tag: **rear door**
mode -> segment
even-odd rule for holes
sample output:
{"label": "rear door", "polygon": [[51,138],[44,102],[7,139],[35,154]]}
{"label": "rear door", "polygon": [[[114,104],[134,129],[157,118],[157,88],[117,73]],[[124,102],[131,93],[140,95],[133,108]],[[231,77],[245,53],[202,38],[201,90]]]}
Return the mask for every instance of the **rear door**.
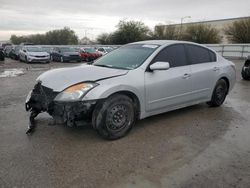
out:
{"label": "rear door", "polygon": [[192,75],[191,80],[192,80],[193,100],[197,100],[210,99],[211,95],[212,90],[213,91],[215,84],[218,79],[219,74],[220,70],[219,64],[216,60],[216,56],[215,53],[208,49],[204,47],[196,45],[190,44],[185,44],[185,45],[190,65],[191,63],[191,71]]}
{"label": "rear door", "polygon": [[146,111],[151,111],[160,110],[165,108],[169,108],[183,104],[188,102],[190,98],[191,86],[191,78],[190,80],[191,74],[190,65],[188,65],[185,50],[184,45],[180,44],[176,44],[174,45],[168,46],[164,49],[158,53],[154,59],[151,64],[152,64],[158,61],[167,62],[170,64],[170,68],[167,70],[161,70],[153,71],[147,70],[145,73],[145,89],[146,107]]}

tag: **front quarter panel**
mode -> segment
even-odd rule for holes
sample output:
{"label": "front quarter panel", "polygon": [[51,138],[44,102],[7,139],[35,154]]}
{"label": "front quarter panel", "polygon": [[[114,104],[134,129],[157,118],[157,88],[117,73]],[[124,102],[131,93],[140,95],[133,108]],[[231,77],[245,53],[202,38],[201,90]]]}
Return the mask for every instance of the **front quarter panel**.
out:
{"label": "front quarter panel", "polygon": [[103,80],[97,82],[99,85],[91,90],[84,96],[82,100],[96,100],[108,98],[111,95],[118,92],[127,91],[131,92],[136,95],[140,103],[140,109],[141,113],[143,113],[145,108],[144,105],[144,71],[140,69],[135,69],[137,70],[132,70],[130,71],[125,75],[111,78]]}

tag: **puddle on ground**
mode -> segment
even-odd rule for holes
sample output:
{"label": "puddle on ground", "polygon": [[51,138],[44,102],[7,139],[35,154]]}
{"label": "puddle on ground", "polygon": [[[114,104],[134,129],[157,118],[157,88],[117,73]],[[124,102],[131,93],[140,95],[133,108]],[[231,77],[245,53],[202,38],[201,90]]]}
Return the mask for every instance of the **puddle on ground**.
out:
{"label": "puddle on ground", "polygon": [[51,68],[45,67],[31,67],[27,68],[27,70],[32,71],[41,71],[48,70]]}
{"label": "puddle on ground", "polygon": [[6,69],[2,72],[0,72],[0,78],[10,77],[14,77],[19,76],[24,74],[24,69]]}

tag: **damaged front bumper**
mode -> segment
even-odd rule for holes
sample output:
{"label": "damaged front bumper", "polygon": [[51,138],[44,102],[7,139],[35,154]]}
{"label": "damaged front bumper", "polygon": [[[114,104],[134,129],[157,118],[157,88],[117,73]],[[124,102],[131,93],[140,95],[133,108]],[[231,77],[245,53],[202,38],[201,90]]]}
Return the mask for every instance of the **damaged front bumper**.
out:
{"label": "damaged front bumper", "polygon": [[34,118],[39,114],[43,112],[46,112],[53,117],[56,123],[57,122],[63,123],[71,127],[77,125],[82,122],[91,122],[92,114],[97,100],[85,101],[64,102],[54,101],[55,98],[59,92],[55,92],[51,89],[44,86],[39,82],[35,86],[33,90],[29,92],[25,104],[26,111],[31,111],[30,117],[29,128],[27,132],[28,133],[34,132],[35,124]]}

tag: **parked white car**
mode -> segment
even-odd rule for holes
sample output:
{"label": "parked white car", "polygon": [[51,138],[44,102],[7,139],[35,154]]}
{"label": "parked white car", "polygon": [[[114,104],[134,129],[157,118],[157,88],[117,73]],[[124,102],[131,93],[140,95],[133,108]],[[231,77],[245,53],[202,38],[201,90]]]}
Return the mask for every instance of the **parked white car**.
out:
{"label": "parked white car", "polygon": [[19,57],[20,61],[23,61],[27,63],[36,62],[40,62],[49,63],[50,61],[50,54],[46,52],[43,48],[36,46],[23,46],[20,50]]}
{"label": "parked white car", "polygon": [[112,51],[114,49],[110,47],[98,47],[97,50],[97,52],[102,53],[100,54],[104,55]]}
{"label": "parked white car", "polygon": [[37,78],[37,82],[34,88],[27,97],[26,104],[26,110],[31,111],[30,122],[30,128],[28,133],[34,130],[34,119],[40,112],[47,112],[54,118],[63,122],[69,126],[75,126],[80,121],[88,121],[92,122],[93,128],[102,136],[107,139],[117,139],[125,135],[131,130],[137,119],[142,119],[154,115],[196,104],[206,102],[211,106],[216,107],[222,105],[228,93],[233,87],[235,83],[236,77],[235,65],[207,47],[195,43],[179,41],[145,41],[128,44],[119,48],[98,59],[91,65],[84,65],[68,68],[55,69],[45,72]]}

